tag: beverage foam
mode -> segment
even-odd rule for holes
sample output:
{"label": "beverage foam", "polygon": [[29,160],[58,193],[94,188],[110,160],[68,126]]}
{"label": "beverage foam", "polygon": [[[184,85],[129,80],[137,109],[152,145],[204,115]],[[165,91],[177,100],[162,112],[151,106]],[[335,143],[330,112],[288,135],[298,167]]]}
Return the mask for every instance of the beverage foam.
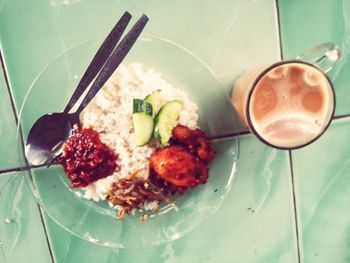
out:
{"label": "beverage foam", "polygon": [[251,96],[250,111],[251,122],[258,134],[267,141],[277,146],[284,147],[295,147],[306,143],[314,138],[323,131],[330,117],[333,106],[332,96],[330,85],[326,77],[317,69],[306,64],[296,63],[289,63],[278,66],[265,74],[258,82]]}

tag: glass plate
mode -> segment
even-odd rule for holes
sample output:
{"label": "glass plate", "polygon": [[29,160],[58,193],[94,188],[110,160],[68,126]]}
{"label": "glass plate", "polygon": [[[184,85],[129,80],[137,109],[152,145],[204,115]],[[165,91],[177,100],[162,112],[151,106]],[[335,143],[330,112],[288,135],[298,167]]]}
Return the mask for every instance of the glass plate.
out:
{"label": "glass plate", "polygon": [[[116,218],[116,210],[109,207],[106,201],[96,202],[84,199],[80,189],[71,189],[62,168],[58,166],[33,168],[27,180],[40,205],[54,221],[70,232],[88,241],[104,246],[119,248],[145,248],[170,242],[179,238],[195,229],[213,215],[223,202],[228,192],[235,173],[238,156],[238,136],[227,140],[221,138],[237,132],[237,122],[228,97],[215,75],[201,60],[189,51],[175,43],[168,40],[153,36],[145,36],[139,39],[125,60],[124,64],[137,62],[142,63],[144,69],[153,68],[175,87],[184,90],[192,101],[198,105],[199,123],[200,127],[214,138],[213,145],[216,151],[216,158],[210,163],[209,178],[207,183],[190,190],[183,195],[172,198],[180,209],[176,211],[169,205],[163,204],[159,211],[153,213],[144,224],[140,223],[139,214],[124,217],[120,222]],[[20,111],[20,124],[25,139],[30,128],[37,118],[48,112],[57,112],[62,111],[87,66],[102,40],[93,38],[68,49],[57,57],[41,71],[31,86]]]}

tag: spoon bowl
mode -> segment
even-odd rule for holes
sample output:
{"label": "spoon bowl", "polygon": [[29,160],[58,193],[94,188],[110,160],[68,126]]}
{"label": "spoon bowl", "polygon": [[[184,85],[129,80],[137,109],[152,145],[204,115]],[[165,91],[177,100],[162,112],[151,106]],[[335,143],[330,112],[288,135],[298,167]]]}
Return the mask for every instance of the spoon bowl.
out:
{"label": "spoon bowl", "polygon": [[71,135],[74,123],[71,114],[67,114],[62,112],[63,113],[52,113],[46,114],[41,117],[35,122],[30,131],[28,136],[26,145],[25,150],[26,157],[29,162],[34,165],[40,165],[46,162],[51,161],[57,156],[62,149],[62,147],[67,138]]}

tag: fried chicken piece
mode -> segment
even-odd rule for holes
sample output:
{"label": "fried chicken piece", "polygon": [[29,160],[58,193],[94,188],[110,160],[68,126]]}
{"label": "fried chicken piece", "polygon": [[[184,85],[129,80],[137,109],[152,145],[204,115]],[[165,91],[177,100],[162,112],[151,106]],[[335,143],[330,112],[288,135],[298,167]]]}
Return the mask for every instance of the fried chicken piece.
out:
{"label": "fried chicken piece", "polygon": [[178,145],[172,145],[158,150],[151,155],[150,160],[150,167],[156,174],[160,178],[176,186],[185,187],[194,187],[199,184],[204,184],[208,177],[208,169],[204,162],[200,160],[197,156],[188,151],[185,147]]}
{"label": "fried chicken piece", "polygon": [[191,130],[187,127],[183,125],[178,125],[172,129],[172,142],[176,142],[185,145],[191,145],[193,142],[193,131]]}
{"label": "fried chicken piece", "polygon": [[213,149],[211,147],[210,140],[201,129],[196,129],[192,130],[185,126],[181,125],[177,125],[177,126],[173,128],[172,133],[172,141],[171,139],[172,144],[179,144],[187,147],[190,152],[198,156],[201,160],[207,164],[213,159],[215,154]]}

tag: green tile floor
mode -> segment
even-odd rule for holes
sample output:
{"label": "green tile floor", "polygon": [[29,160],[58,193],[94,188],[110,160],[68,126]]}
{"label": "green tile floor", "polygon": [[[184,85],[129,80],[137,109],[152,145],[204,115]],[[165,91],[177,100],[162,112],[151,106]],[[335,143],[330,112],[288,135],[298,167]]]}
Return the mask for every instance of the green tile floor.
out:
{"label": "green tile floor", "polygon": [[0,152],[3,154],[7,154],[0,159],[0,169],[5,170],[17,167],[21,164],[21,154],[20,147],[17,147],[16,124],[16,118],[13,109],[6,83],[6,81],[3,72],[1,64],[0,66],[1,73],[0,76],[0,95],[1,93],[0,102],[0,109],[2,117],[0,119],[0,135],[1,139]]}
{"label": "green tile floor", "polygon": [[[349,210],[350,206],[346,200],[350,200],[350,169],[349,162],[350,158],[349,143],[347,139],[350,126],[349,118],[343,118],[334,121],[330,128],[323,137],[312,145],[303,149],[292,152],[294,181],[300,252],[302,262],[312,263],[335,262],[350,262],[350,221]],[[284,57],[294,57],[308,47],[314,46],[321,42],[330,41],[337,43],[342,49],[342,57],[337,66],[330,73],[331,78],[334,82],[336,93],[337,105],[335,115],[347,117],[350,113],[350,97],[348,91],[350,87],[349,75],[350,71],[350,59],[349,55],[350,45],[350,1],[340,1],[325,0],[321,1],[280,1],[280,14],[282,29],[282,40]]]}
{"label": "green tile floor", "polygon": [[24,172],[10,172],[0,174],[0,258],[0,262],[33,262],[42,263],[51,262],[51,258],[47,240],[41,218],[38,206],[33,195],[24,178]]}
{"label": "green tile floor", "polygon": [[[296,195],[299,223],[299,228],[300,242],[303,248],[301,252],[305,262],[350,262],[349,240],[350,230],[349,206],[348,201],[350,198],[350,164],[349,151],[350,143],[348,139],[350,117],[334,121],[328,132],[318,141],[306,149],[295,151],[292,155],[294,167]],[[304,161],[313,155],[313,162]]]}
{"label": "green tile floor", "polygon": [[[23,179],[23,172],[19,171],[23,164],[17,149],[16,122],[4,76],[0,77],[0,104],[2,116],[0,120],[1,143],[0,176],[0,262],[8,263],[17,262],[185,262],[304,263],[350,263],[350,218],[349,214],[350,186],[350,143],[347,139],[350,131],[350,75],[350,0],[311,0],[307,1],[269,0],[222,0],[219,5],[213,1],[169,1],[151,0],[141,3],[136,0],[108,0],[98,1],[76,0],[0,0],[0,43],[3,60],[14,104],[19,112],[28,90],[45,68],[69,49],[85,41],[99,39],[105,35],[122,12],[127,9],[137,17],[144,12],[153,18],[145,33],[160,36],[175,42],[193,52],[212,69],[229,93],[234,78],[244,69],[256,64],[278,60],[281,56],[285,58],[293,58],[301,52],[322,42],[335,41],[342,47],[343,56],[337,67],[330,73],[337,93],[336,119],[322,138],[310,146],[293,152],[278,151],[264,146],[249,134],[240,137],[240,152],[238,170],[230,191],[223,205],[214,216],[191,234],[172,243],[149,249],[139,250],[119,250],[100,247],[82,240],[67,232],[43,213],[43,224],[38,206]],[[86,64],[98,45],[96,40],[86,52]],[[39,107],[44,102],[37,94]],[[228,138],[221,143],[230,143]]]}

